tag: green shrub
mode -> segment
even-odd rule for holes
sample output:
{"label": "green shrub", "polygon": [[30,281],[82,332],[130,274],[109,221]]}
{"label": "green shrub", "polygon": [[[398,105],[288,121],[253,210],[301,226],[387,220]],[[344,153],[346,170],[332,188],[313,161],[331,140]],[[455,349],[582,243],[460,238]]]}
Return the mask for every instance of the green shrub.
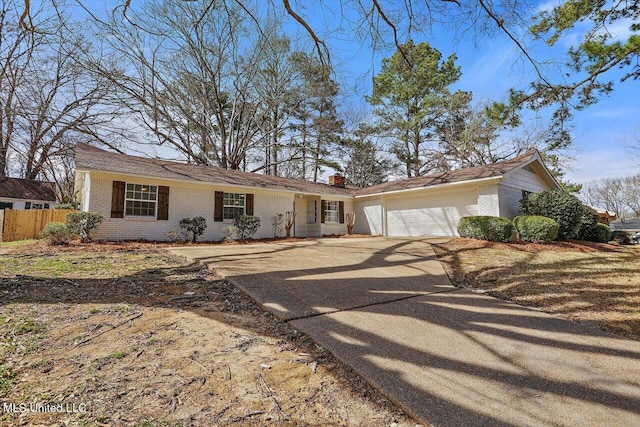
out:
{"label": "green shrub", "polygon": [[179,225],[180,229],[187,233],[191,233],[192,238],[192,242],[195,243],[197,239],[197,237],[203,235],[206,228],[207,229],[206,218],[199,216],[192,218],[184,218],[180,220]]}
{"label": "green shrub", "polygon": [[610,227],[601,223],[596,224],[596,229],[592,237],[592,241],[601,243],[605,243],[610,241],[612,237],[612,233]]}
{"label": "green shrub", "polygon": [[508,218],[488,216],[470,216],[461,218],[458,227],[458,232],[460,236],[483,240],[504,242],[509,241],[512,233],[513,227],[512,223]]}
{"label": "green shrub", "polygon": [[582,217],[584,211],[582,202],[575,196],[561,189],[554,189],[532,194],[521,201],[522,213],[526,215],[532,215],[549,217],[555,220],[559,227],[558,238],[564,240],[577,238],[579,233]]}
{"label": "green shrub", "polygon": [[63,210],[71,210],[75,209],[75,206],[71,203],[59,203],[61,204],[56,204],[54,207],[54,209]]}
{"label": "green shrub", "polygon": [[95,233],[100,225],[103,221],[105,217],[101,214],[96,212],[80,212],[76,213],[71,213],[66,215],[66,225],[70,233],[80,237],[82,243],[91,242]]}
{"label": "green shrub", "polygon": [[69,243],[73,236],[67,227],[65,223],[59,222],[49,222],[45,227],[40,233],[39,237],[47,241],[51,245],[61,245]]}
{"label": "green shrub", "polygon": [[596,241],[596,235],[598,232],[599,217],[596,211],[592,208],[583,204],[583,211],[581,217],[580,228],[577,236],[579,240]]}
{"label": "green shrub", "polygon": [[559,227],[556,221],[548,217],[540,216],[521,215],[514,218],[513,223],[520,239],[531,242],[538,241],[550,242],[557,239]]}
{"label": "green shrub", "polygon": [[237,228],[241,242],[247,238],[253,235],[257,231],[260,226],[260,218],[256,216],[241,215],[236,218],[233,225]]}

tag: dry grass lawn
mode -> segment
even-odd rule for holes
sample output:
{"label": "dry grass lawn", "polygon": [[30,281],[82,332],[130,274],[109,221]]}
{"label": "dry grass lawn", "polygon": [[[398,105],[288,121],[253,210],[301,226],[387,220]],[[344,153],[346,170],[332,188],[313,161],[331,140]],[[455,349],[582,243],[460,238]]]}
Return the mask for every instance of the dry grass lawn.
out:
{"label": "dry grass lawn", "polygon": [[603,329],[640,340],[640,246],[619,246],[581,242],[559,242],[547,245],[516,243],[496,243],[467,239],[455,239],[447,243],[433,245],[455,286],[467,286],[505,300],[511,300],[522,305],[538,307],[544,311],[560,315],[575,321],[597,321]]}
{"label": "dry grass lawn", "polygon": [[190,265],[151,244],[103,245],[73,245],[54,249],[39,243],[9,248],[0,254],[0,402],[17,404],[65,405],[65,412],[12,413],[0,411],[0,425],[165,426],[266,425],[360,425],[365,426],[416,425],[344,365],[286,323],[279,322],[233,286],[197,265]]}

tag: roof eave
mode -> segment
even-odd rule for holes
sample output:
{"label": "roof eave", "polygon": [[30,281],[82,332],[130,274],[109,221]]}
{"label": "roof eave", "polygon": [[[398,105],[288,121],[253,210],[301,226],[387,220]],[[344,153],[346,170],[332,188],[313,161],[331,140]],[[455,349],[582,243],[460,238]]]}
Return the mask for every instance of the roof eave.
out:
{"label": "roof eave", "polygon": [[407,189],[387,191],[380,192],[360,195],[357,194],[353,197],[358,198],[372,197],[399,194],[423,190],[427,190],[444,188],[467,185],[476,183],[499,182],[503,177],[503,175],[496,175],[496,176],[459,181],[433,185],[416,187]]}
{"label": "roof eave", "polygon": [[225,183],[212,181],[206,181],[190,179],[182,179],[158,177],[130,172],[124,172],[105,170],[106,169],[89,168],[81,166],[76,166],[76,172],[85,173],[95,172],[109,174],[128,176],[147,179],[158,179],[171,182],[188,183],[206,185],[215,185],[246,190],[253,190],[257,189],[278,192],[290,193],[296,195],[311,196],[318,197],[327,196],[350,199],[354,196],[351,194],[336,194],[307,192],[307,191],[268,187]]}

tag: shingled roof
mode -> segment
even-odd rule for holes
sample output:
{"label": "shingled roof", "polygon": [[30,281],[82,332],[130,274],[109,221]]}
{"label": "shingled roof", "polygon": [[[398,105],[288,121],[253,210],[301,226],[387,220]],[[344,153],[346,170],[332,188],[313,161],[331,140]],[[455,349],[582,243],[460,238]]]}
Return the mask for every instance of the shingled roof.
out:
{"label": "shingled roof", "polygon": [[529,163],[538,156],[537,151],[531,150],[522,155],[509,160],[493,164],[389,182],[361,189],[341,188],[326,184],[225,169],[213,166],[187,164],[173,161],[140,157],[104,151],[86,144],[78,143],[76,149],[76,169],[100,170],[125,174],[201,182],[280,190],[286,190],[304,193],[349,196],[362,196],[404,190],[422,188],[445,184],[497,177]]}
{"label": "shingled roof", "polygon": [[23,179],[4,177],[0,177],[0,197],[6,198],[42,201],[55,201],[56,199],[54,184],[50,182],[34,180]]}
{"label": "shingled roof", "polygon": [[303,193],[348,196],[353,196],[353,189],[336,187],[325,184],[293,179],[226,169],[220,167],[189,164],[166,160],[146,158],[104,151],[95,147],[79,142],[76,147],[75,157],[76,169],[82,169],[97,170],[136,175],[178,180],[234,185],[247,187],[294,191]]}
{"label": "shingled roof", "polygon": [[508,172],[523,166],[531,162],[538,155],[536,150],[530,150],[525,153],[512,159],[487,165],[462,169],[412,178],[389,182],[361,189],[357,191],[357,196],[361,196],[403,190],[422,188],[444,184],[499,177]]}

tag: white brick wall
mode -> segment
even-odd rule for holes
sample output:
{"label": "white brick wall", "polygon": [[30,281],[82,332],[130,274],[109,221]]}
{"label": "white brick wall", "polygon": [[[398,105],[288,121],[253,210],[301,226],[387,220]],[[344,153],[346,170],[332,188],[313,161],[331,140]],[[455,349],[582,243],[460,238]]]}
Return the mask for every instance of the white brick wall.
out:
{"label": "white brick wall", "polygon": [[382,210],[380,197],[373,199],[368,199],[364,200],[360,199],[356,200],[355,205],[356,219],[355,232],[359,234],[367,234],[380,235],[383,233],[382,220]]}
{"label": "white brick wall", "polygon": [[[203,216],[207,222],[207,228],[204,235],[199,239],[210,241],[219,241],[225,237],[225,229],[233,222],[214,222],[214,198],[215,190],[241,192],[246,190],[223,189],[212,186],[181,186],[175,183],[170,183],[169,204],[169,219],[165,221],[142,218],[110,218],[113,179],[99,178],[92,178],[87,210],[101,212],[106,218],[99,228],[96,238],[106,240],[169,240],[167,232],[179,229],[179,221],[186,217]],[[271,219],[274,215],[293,209],[293,194],[265,194],[254,194],[254,215],[259,216],[261,220],[261,225],[254,237],[259,238],[266,238],[273,237],[273,229]],[[149,185],[167,185],[142,179],[134,179],[129,181]],[[116,176],[115,180],[124,180]]]}
{"label": "white brick wall", "polygon": [[478,215],[499,216],[500,214],[498,186],[498,184],[483,186],[478,187]]}

